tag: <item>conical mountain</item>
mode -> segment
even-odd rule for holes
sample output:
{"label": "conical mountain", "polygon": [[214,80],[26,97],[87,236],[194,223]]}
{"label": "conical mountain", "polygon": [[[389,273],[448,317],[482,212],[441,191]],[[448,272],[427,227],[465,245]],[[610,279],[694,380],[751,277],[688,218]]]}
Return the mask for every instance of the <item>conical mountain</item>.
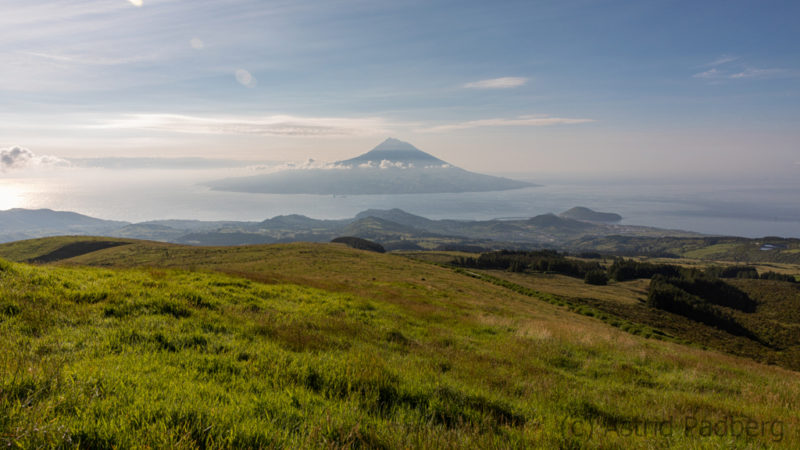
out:
{"label": "conical mountain", "polygon": [[356,166],[366,164],[378,165],[384,161],[408,165],[421,166],[442,166],[450,164],[427,153],[420,150],[409,143],[392,138],[388,138],[370,151],[354,158],[338,162],[339,165],[352,166]]}
{"label": "conical mountain", "polygon": [[405,142],[389,138],[370,151],[354,158],[338,162],[325,169],[296,169],[261,175],[220,180],[208,183],[215,190],[242,192],[284,194],[351,195],[374,195],[477,192],[506,190],[535,186],[530,183],[470,172],[456,167]]}

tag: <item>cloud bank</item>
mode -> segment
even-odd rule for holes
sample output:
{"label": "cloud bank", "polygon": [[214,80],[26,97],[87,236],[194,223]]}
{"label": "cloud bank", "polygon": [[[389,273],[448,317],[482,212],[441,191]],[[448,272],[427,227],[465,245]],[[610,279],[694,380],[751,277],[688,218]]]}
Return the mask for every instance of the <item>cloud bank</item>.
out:
{"label": "cloud bank", "polygon": [[0,149],[0,172],[4,172],[12,170],[34,167],[66,167],[70,165],[68,161],[54,156],[42,155],[37,155],[26,148],[15,146],[13,147]]}
{"label": "cloud bank", "polygon": [[436,132],[460,130],[473,128],[486,127],[500,127],[513,126],[536,127],[590,123],[595,121],[592,119],[555,117],[536,115],[526,115],[515,118],[500,118],[476,120],[436,126],[430,128],[419,130],[427,132]]}
{"label": "cloud bank", "polygon": [[269,136],[348,136],[382,134],[387,132],[387,123],[381,118],[344,118],[302,117],[285,115],[226,117],[206,117],[171,114],[130,114],[89,128],[98,129],[143,129],[182,133],[205,134],[237,134]]}
{"label": "cloud bank", "polygon": [[524,115],[513,118],[499,118],[481,119],[427,126],[422,123],[395,123],[379,117],[354,118],[342,117],[305,117],[285,115],[253,116],[198,116],[174,114],[147,113],[145,114],[127,114],[92,125],[85,125],[89,129],[113,129],[150,130],[177,133],[225,135],[289,136],[310,137],[367,136],[391,134],[392,130],[399,128],[408,128],[420,132],[445,132],[484,127],[538,127],[580,124],[594,122],[594,119],[582,118],[556,117],[545,115]]}
{"label": "cloud bank", "polygon": [[466,83],[462,86],[465,88],[476,89],[505,89],[518,87],[527,83],[528,79],[523,77],[502,77],[500,78],[489,79]]}

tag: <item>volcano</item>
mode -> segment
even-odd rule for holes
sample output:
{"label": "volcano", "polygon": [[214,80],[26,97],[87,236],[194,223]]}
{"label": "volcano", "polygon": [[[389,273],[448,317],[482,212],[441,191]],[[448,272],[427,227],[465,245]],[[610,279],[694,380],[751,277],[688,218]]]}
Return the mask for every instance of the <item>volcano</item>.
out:
{"label": "volcano", "polygon": [[379,195],[500,191],[535,186],[531,183],[471,172],[454,166],[403,141],[389,138],[370,151],[359,156],[331,164],[323,168],[290,169],[268,174],[219,180],[207,183],[212,189],[223,191],[282,194],[353,195]]}

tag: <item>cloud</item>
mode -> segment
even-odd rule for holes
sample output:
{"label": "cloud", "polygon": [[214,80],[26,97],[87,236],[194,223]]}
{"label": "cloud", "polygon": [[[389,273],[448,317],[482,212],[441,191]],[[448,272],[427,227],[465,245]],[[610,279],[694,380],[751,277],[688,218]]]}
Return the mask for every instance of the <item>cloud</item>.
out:
{"label": "cloud", "polygon": [[[370,161],[362,163],[355,167],[362,169],[371,169],[375,168],[382,169],[394,169],[392,168],[407,169],[413,168],[415,167],[413,163],[407,163],[400,161],[393,161],[384,159],[379,162],[374,161]],[[350,166],[341,166],[347,168]]]}
{"label": "cloud", "polygon": [[143,0],[128,0],[131,4],[137,7],[139,7],[143,6]]}
{"label": "cloud", "polygon": [[16,146],[9,148],[0,149],[0,172],[5,172],[10,170],[41,166],[46,166],[53,167],[60,166],[62,167],[71,165],[68,161],[54,156],[41,155],[37,155],[26,148]]}
{"label": "cloud", "polygon": [[746,68],[739,72],[731,74],[728,78],[735,79],[760,78],[771,78],[781,76],[788,74],[787,70],[781,69],[766,69],[750,68]]}
{"label": "cloud", "polygon": [[694,74],[692,78],[697,78],[716,81],[729,79],[733,80],[752,79],[766,79],[789,76],[793,76],[791,72],[784,69],[770,68],[772,69],[763,69],[751,67],[746,67],[725,71],[715,68],[702,72]]}
{"label": "cloud", "polygon": [[528,79],[523,77],[500,77],[502,78],[489,79],[466,83],[462,86],[465,88],[480,89],[505,89],[519,87],[527,83]]}
{"label": "cloud", "polygon": [[714,67],[726,64],[741,59],[737,56],[727,55],[723,55],[711,62],[704,65],[706,67]]}
{"label": "cloud", "polygon": [[594,119],[553,117],[541,115],[528,115],[515,118],[500,118],[476,120],[436,126],[419,131],[436,132],[449,131],[483,127],[497,127],[514,126],[535,127],[578,124],[594,122]]}
{"label": "cloud", "polygon": [[708,81],[717,82],[725,80],[764,79],[792,76],[797,75],[789,70],[777,68],[758,68],[750,66],[740,61],[740,57],[736,56],[723,55],[715,60],[700,67],[710,67],[710,69],[692,75],[693,78],[703,79]]}
{"label": "cloud", "polygon": [[93,158],[69,158],[69,162],[75,167],[88,168],[99,168],[120,170],[153,169],[176,170],[192,170],[238,168],[245,168],[253,165],[254,161],[227,159],[192,157],[97,157]]}
{"label": "cloud", "polygon": [[131,114],[97,125],[87,126],[93,129],[144,129],[179,133],[208,134],[258,135],[267,136],[347,136],[385,134],[387,130],[387,124],[382,118],[342,118],[302,117],[285,115],[225,117],[206,117],[170,114]]}
{"label": "cloud", "polygon": [[154,54],[119,57],[119,56],[112,57],[79,53],[36,52],[28,51],[20,51],[19,54],[45,59],[58,63],[63,63],[79,65],[89,65],[114,66],[118,65],[153,61],[157,59],[158,55]]}
{"label": "cloud", "polygon": [[334,170],[349,169],[350,167],[331,162],[318,161],[310,158],[302,162],[289,162],[270,164],[263,164],[251,165],[246,168],[249,170],[271,173],[293,170]]}
{"label": "cloud", "polygon": [[[271,173],[294,170],[347,170],[355,168],[360,169],[412,169],[416,167],[413,163],[409,163],[401,161],[383,160],[379,161],[368,161],[357,165],[343,164],[336,162],[324,162],[311,159],[301,162],[291,162],[269,165],[267,164],[253,165],[246,168],[262,172]],[[424,166],[425,169],[442,168],[446,168],[453,167],[448,164],[432,165]]]}
{"label": "cloud", "polygon": [[697,73],[693,75],[694,78],[709,79],[717,79],[723,76],[721,72],[715,68],[711,69],[703,72]]}

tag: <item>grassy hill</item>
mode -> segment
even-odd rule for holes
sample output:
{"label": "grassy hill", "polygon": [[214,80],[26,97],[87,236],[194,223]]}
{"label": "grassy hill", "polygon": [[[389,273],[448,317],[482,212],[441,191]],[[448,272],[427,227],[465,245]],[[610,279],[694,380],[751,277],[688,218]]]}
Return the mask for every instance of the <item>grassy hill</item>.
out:
{"label": "grassy hill", "polygon": [[[551,302],[553,294],[526,295],[451,269],[397,255],[358,251],[339,244],[296,244],[231,247],[192,247],[135,241],[86,252],[81,238],[55,238],[0,245],[0,256],[20,261],[35,260],[64,248],[81,250],[45,265],[0,262],[0,445],[28,447],[340,447],[351,448],[534,447],[556,448],[611,447],[743,448],[800,446],[800,375],[796,372],[662,339],[646,339]],[[642,287],[631,284],[606,293],[611,299],[635,294]]]}
{"label": "grassy hill", "polygon": [[516,273],[493,270],[480,271],[522,287],[560,296],[564,302],[609,316],[608,322],[621,326],[625,322],[642,325],[655,329],[680,342],[721,351],[800,371],[800,285],[770,280],[735,279],[729,282],[744,292],[759,304],[754,312],[744,312],[729,308],[724,309],[744,328],[752,332],[752,336],[736,335],[670,312],[650,307],[646,304],[648,280],[637,280],[622,282],[614,282],[607,286],[591,286],[580,280],[562,275],[550,274]]}
{"label": "grassy hill", "polygon": [[675,237],[664,235],[656,237],[636,236],[587,236],[570,242],[566,246],[569,250],[578,253],[584,251],[599,252],[604,254],[633,256],[638,255],[679,257],[711,261],[726,261],[744,263],[769,263],[800,264],[800,239],[792,238],[768,237],[753,239],[737,237]]}

